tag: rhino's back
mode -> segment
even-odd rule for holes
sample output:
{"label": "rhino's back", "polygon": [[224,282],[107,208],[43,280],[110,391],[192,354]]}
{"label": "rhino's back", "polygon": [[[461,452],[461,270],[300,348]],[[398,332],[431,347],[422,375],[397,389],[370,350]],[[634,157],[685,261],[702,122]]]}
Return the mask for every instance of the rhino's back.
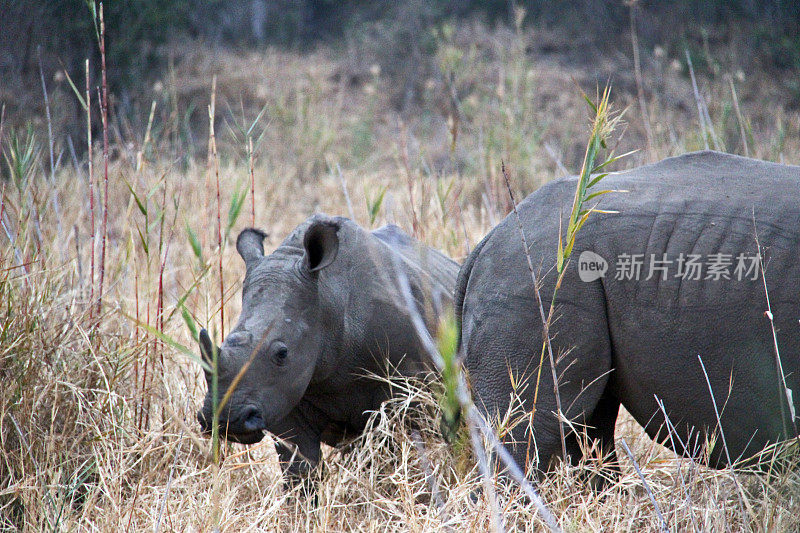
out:
{"label": "rhino's back", "polygon": [[[748,252],[756,249],[756,238],[778,260],[796,264],[800,247],[800,166],[781,165],[712,151],[703,151],[667,159],[658,163],[608,175],[594,189],[616,191],[589,201],[588,206],[610,212],[593,214],[578,235],[574,251],[590,250],[610,254],[658,254]],[[554,254],[557,246],[560,217],[562,232],[566,229],[578,178],[570,177],[551,182],[526,198],[519,206],[519,212],[536,260],[545,260]],[[482,254],[502,256],[519,248],[519,234],[513,212],[486,239],[492,241]]]}
{"label": "rhino's back", "polygon": [[[781,307],[799,304],[797,285],[800,281],[800,167],[780,165],[714,152],[700,152],[666,160],[657,164],[610,176],[600,184],[600,188],[628,191],[604,195],[598,208],[617,212],[593,215],[580,234],[575,245],[576,254],[586,250],[594,251],[609,262],[609,271],[603,281],[607,298],[621,310],[637,308],[658,309],[664,323],[693,312],[716,314],[726,311],[720,307],[758,308],[761,314],[766,303],[760,274],[735,271],[737,266],[748,267],[760,251],[764,258],[766,277],[774,305]],[[698,276],[679,272],[691,255],[702,264]],[[641,258],[641,272],[631,274],[632,257]]]}
{"label": "rhino's back", "polygon": [[800,186],[800,167],[771,163],[718,152],[704,151],[666,159],[660,162],[624,172],[609,175],[599,185],[599,189],[615,189],[629,191],[624,194],[606,196],[600,203],[601,207],[624,209],[623,214],[644,216],[672,212],[688,215],[694,214],[717,215],[724,217],[748,216],[752,220],[752,210],[756,209],[765,221],[800,214],[800,195],[796,194]]}
{"label": "rhino's back", "polygon": [[[619,306],[645,306],[680,313],[691,311],[711,311],[723,304],[749,307],[763,304],[763,286],[758,275],[755,283],[713,283],[727,276],[742,278],[746,272],[734,273],[737,266],[749,266],[749,262],[761,249],[776,304],[798,303],[798,293],[792,288],[800,279],[800,167],[780,165],[714,152],[698,152],[607,177],[598,188],[626,191],[604,195],[598,207],[615,213],[593,215],[578,237],[575,247],[577,254],[588,249],[608,260],[610,269],[603,282],[608,298],[619,300]],[[690,283],[692,276],[678,275],[681,263],[691,256],[702,264],[699,283]],[[642,260],[641,276],[632,276],[629,268],[634,256]],[[707,269],[712,263],[727,271],[722,277]]]}
{"label": "rhino's back", "polygon": [[[600,190],[619,190],[625,193],[605,195],[594,201],[603,209],[617,209],[623,217],[645,217],[660,213],[705,214],[733,215],[739,209],[749,209],[752,220],[752,208],[762,209],[766,218],[778,218],[800,213],[800,166],[784,165],[711,151],[702,151],[669,158],[656,163],[621,172],[610,173],[594,188]],[[550,182],[526,198],[519,207],[524,223],[536,223],[554,211],[569,210],[577,182],[577,177],[571,176]]]}
{"label": "rhino's back", "polygon": [[[777,300],[794,290],[776,282],[787,276],[800,278],[800,167],[775,164],[716,152],[705,151],[667,159],[658,163],[607,176],[595,189],[620,191],[603,195],[589,202],[589,206],[612,212],[592,214],[577,237],[571,262],[564,283],[578,286],[577,259],[582,251],[594,251],[610,263],[604,289],[613,289],[614,263],[620,255],[669,256],[756,253],[756,236],[767,255],[768,282],[771,270],[775,278]],[[489,291],[529,293],[529,288],[521,286],[529,276],[515,214],[511,213],[478,245],[466,262],[471,271],[462,273],[460,282],[465,293]],[[548,183],[522,201],[518,209],[530,250],[532,264],[541,269],[546,278],[552,278],[559,238],[559,229],[566,232],[577,179],[571,176]],[[745,303],[753,294],[699,283],[695,290],[677,278],[663,284],[656,279],[632,287],[634,293],[625,295],[652,305],[700,305],[705,298],[713,305],[726,290],[729,297]],[[792,293],[791,301],[796,302],[797,295]]]}

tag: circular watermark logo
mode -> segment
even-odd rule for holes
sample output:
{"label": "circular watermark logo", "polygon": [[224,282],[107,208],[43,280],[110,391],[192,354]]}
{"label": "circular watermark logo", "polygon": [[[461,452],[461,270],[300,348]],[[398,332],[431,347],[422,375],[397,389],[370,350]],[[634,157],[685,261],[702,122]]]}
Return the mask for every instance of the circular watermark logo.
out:
{"label": "circular watermark logo", "polygon": [[584,282],[593,282],[603,277],[608,270],[608,262],[601,256],[591,251],[583,251],[580,255],[578,261],[578,271],[580,279]]}

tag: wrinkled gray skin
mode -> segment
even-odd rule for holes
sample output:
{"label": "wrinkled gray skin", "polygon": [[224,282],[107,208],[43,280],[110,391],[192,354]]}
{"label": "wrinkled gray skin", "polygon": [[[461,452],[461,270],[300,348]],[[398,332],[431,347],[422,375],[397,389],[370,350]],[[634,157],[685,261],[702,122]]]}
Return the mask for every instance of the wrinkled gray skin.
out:
{"label": "wrinkled gray skin", "polygon": [[[731,460],[753,457],[768,444],[793,436],[795,428],[781,390],[762,277],[755,280],[682,280],[674,262],[665,281],[657,274],[647,281],[650,254],[676,261],[681,254],[723,254],[736,255],[757,253],[755,230],[763,250],[769,294],[786,381],[797,403],[800,387],[800,169],[713,152],[697,152],[606,177],[598,189],[628,190],[599,197],[599,209],[616,210],[619,214],[593,214],[578,235],[574,251],[556,301],[556,319],[551,330],[553,349],[556,355],[562,408],[570,419],[589,426],[586,434],[607,453],[614,451],[614,426],[621,403],[650,434],[682,454],[699,455],[702,442],[717,426],[712,399],[697,355],[702,357],[721,416],[722,426]],[[528,385],[520,395],[531,409],[542,344],[542,325],[516,219],[512,213],[488,234],[465,261],[456,286],[456,314],[461,320],[462,348],[477,404],[491,417],[507,412],[512,388],[509,370]],[[576,177],[549,182],[518,205],[534,268],[539,271],[545,312],[553,295],[560,215],[565,229],[576,189]],[[541,473],[561,450],[550,364],[545,354],[533,429]],[[609,271],[597,281],[582,282],[577,271],[579,255],[589,249],[609,261]],[[640,281],[615,280],[617,257],[621,254],[646,254]],[[537,453],[527,449],[530,439],[521,423],[509,439],[519,464]],[[722,467],[728,460],[719,435],[709,457],[712,466]],[[661,400],[680,440],[668,437],[656,398]],[[574,461],[580,457],[575,433],[567,437],[567,452]]]}
{"label": "wrinkled gray skin", "polygon": [[[389,368],[403,375],[413,375],[430,368],[406,310],[405,299],[397,290],[398,268],[408,280],[419,309],[424,312],[429,330],[435,334],[438,313],[452,307],[452,294],[459,265],[439,253],[424,246],[395,226],[386,226],[371,232],[344,218],[315,215],[296,228],[274,252],[265,257],[262,244],[265,233],[252,229],[244,230],[237,239],[237,250],[245,262],[246,272],[242,293],[242,311],[238,323],[220,346],[218,394],[221,398],[243,366],[251,362],[220,415],[220,433],[229,440],[249,444],[259,442],[267,430],[282,440],[275,445],[287,480],[294,483],[320,461],[320,443],[335,445],[363,430],[370,412],[391,395],[386,383],[365,376],[386,376]],[[211,431],[212,411],[211,377],[207,375],[209,390],[198,418],[205,432]],[[209,361],[213,344],[204,330],[200,336],[201,353]]]}

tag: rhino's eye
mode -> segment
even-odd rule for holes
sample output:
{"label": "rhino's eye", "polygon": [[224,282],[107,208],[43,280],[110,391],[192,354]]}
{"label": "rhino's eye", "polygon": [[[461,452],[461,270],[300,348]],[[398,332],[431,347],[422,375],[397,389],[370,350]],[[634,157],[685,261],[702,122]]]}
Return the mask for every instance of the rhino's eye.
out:
{"label": "rhino's eye", "polygon": [[286,361],[288,356],[288,347],[283,343],[277,340],[271,347],[271,357],[275,364],[279,365],[283,365]]}

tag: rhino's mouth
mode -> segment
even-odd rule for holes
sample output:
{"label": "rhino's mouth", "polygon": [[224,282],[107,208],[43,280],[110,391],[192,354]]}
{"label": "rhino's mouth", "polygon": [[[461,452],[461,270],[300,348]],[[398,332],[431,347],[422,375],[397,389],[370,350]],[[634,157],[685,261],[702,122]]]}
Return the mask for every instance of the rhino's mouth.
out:
{"label": "rhino's mouth", "polygon": [[256,431],[251,431],[240,433],[233,433],[229,432],[222,435],[226,440],[237,443],[249,445],[260,442],[264,436],[264,430],[258,430]]}

